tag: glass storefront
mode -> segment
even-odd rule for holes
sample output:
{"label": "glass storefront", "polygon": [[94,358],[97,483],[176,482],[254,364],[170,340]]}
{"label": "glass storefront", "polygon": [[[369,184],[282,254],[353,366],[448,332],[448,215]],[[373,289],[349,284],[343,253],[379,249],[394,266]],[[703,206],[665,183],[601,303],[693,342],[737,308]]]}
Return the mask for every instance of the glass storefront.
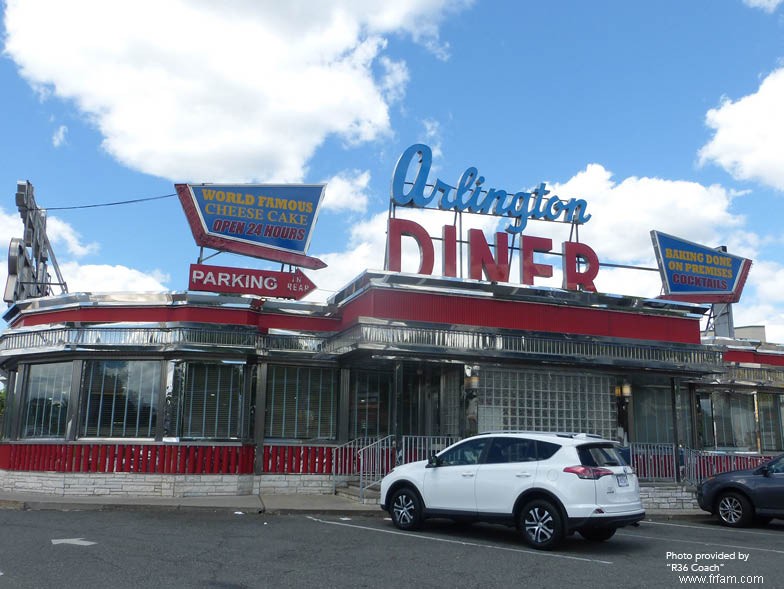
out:
{"label": "glass storefront", "polygon": [[174,428],[172,435],[186,439],[244,439],[247,435],[249,424],[249,399],[245,387],[245,364],[207,363],[188,362],[176,373],[178,377],[175,381],[175,390],[178,401],[175,405]]}
{"label": "glass storefront", "polygon": [[27,376],[27,383],[22,413],[20,437],[59,438],[65,437],[67,418],[71,396],[72,362],[61,363],[41,364],[30,366]]}
{"label": "glass storefront", "polygon": [[81,401],[79,437],[155,437],[157,425],[157,410],[161,386],[161,362],[155,361],[90,360],[84,363],[81,385]]}
{"label": "glass storefront", "polygon": [[[253,440],[254,404],[257,375],[266,374],[264,418],[265,439],[338,442],[361,438],[380,438],[395,433],[395,375],[388,362],[374,367],[372,362],[356,367],[268,364],[265,371],[241,361],[91,359],[19,365],[7,406],[17,419],[13,432],[6,428],[5,438],[32,439],[137,438],[159,440],[170,436],[187,440]],[[725,452],[772,453],[784,450],[784,396],[776,389],[690,383],[665,375],[631,373],[623,375],[558,367],[549,369],[496,364],[463,365],[407,362],[402,365],[397,421],[400,435],[433,436],[460,436],[474,431],[513,430],[588,432],[624,442],[648,444],[674,443],[698,449]],[[468,380],[477,388],[466,393]],[[345,428],[339,437],[339,423]]]}
{"label": "glass storefront", "polygon": [[335,440],[337,433],[337,402],[339,386],[339,371],[331,368],[269,365],[267,375],[266,416],[266,436],[272,438]]}
{"label": "glass storefront", "polygon": [[750,388],[739,390],[721,389],[701,389],[697,391],[697,404],[698,446],[702,449],[735,452],[778,452],[784,450],[784,395],[771,392],[763,392]]}

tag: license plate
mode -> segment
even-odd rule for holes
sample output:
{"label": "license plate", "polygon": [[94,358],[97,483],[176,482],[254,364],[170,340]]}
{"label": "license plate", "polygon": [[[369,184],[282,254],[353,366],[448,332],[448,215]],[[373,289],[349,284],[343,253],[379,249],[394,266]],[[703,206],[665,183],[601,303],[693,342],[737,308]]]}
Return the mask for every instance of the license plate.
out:
{"label": "license plate", "polygon": [[628,480],[626,474],[620,474],[622,475],[617,475],[617,480],[619,488],[620,487],[625,487],[629,485]]}

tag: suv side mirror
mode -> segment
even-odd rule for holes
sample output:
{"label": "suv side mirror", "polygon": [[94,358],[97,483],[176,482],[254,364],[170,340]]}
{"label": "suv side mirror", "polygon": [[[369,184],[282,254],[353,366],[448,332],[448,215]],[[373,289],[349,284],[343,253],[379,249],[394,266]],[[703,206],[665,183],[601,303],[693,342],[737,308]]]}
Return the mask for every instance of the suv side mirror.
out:
{"label": "suv side mirror", "polygon": [[761,474],[766,477],[770,477],[771,474],[768,465],[761,465],[759,469],[760,474]]}
{"label": "suv side mirror", "polygon": [[428,461],[427,467],[429,468],[436,467],[440,466],[441,462],[439,458],[434,451],[429,458]]}

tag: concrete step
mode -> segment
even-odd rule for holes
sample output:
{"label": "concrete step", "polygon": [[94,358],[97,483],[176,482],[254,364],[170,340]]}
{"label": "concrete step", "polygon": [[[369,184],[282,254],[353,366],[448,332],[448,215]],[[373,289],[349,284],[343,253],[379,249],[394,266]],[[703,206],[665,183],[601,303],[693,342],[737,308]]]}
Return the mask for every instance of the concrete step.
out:
{"label": "concrete step", "polygon": [[336,487],[336,495],[364,504],[371,505],[375,505],[379,503],[380,494],[377,486],[364,490],[364,498],[360,498],[360,487],[358,482],[351,481],[344,485]]}

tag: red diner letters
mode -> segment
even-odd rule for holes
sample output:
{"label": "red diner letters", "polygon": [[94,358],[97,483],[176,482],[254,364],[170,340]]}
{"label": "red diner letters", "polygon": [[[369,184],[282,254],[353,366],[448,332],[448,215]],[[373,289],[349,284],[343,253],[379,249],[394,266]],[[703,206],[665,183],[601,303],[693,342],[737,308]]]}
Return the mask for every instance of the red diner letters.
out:
{"label": "red diner letters", "polygon": [[[508,282],[510,275],[510,257],[508,235],[503,232],[496,232],[494,253],[490,247],[483,232],[477,229],[468,229],[468,262],[469,278],[477,280],[485,279],[492,282]],[[406,237],[413,238],[419,250],[419,266],[417,274],[432,275],[435,264],[433,239],[422,226],[412,220],[393,218],[389,220],[388,237],[388,270],[400,272],[402,267],[402,238]],[[563,288],[573,290],[596,291],[594,280],[598,273],[600,264],[596,253],[586,244],[568,241],[562,244],[562,254]],[[549,253],[552,249],[552,239],[525,235],[521,239],[521,283],[532,286],[536,277],[548,278],[553,276],[553,267],[548,264],[534,263],[534,253]],[[442,276],[457,277],[457,258],[458,244],[455,225],[444,225],[442,233]]]}

